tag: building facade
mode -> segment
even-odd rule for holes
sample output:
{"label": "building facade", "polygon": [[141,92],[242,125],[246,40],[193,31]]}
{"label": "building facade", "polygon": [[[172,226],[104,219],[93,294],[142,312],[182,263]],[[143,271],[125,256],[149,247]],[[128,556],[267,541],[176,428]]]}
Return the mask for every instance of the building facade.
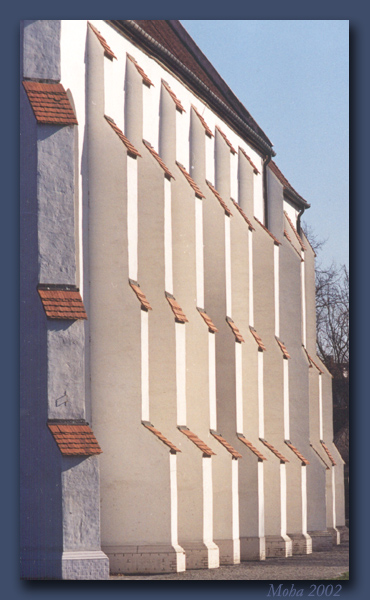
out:
{"label": "building facade", "polygon": [[314,253],[300,225],[301,214],[310,207],[278,170],[270,140],[227,86],[178,21],[33,21],[22,22],[21,83],[21,540],[21,577],[40,579],[107,579],[110,573],[163,573],[195,568],[216,568],[222,564],[318,551],[339,543],[347,534],[344,518],[343,461],[333,442],[331,376],[316,354]]}

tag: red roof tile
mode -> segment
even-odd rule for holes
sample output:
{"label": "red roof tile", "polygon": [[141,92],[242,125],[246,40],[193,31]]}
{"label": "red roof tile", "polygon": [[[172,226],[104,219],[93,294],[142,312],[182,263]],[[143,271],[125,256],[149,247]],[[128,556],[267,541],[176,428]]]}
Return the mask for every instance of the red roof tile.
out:
{"label": "red roof tile", "polygon": [[205,121],[203,117],[197,110],[194,105],[192,105],[192,109],[193,109],[195,113],[198,117],[202,124],[208,137],[214,137],[214,135],[209,127]]}
{"label": "red roof tile", "polygon": [[208,186],[213,193],[228,216],[232,216],[232,214],[230,210],[220,195],[211,183],[207,180],[206,181],[206,182]]}
{"label": "red roof tile", "polygon": [[269,234],[269,235],[273,240],[276,245],[281,245],[281,241],[280,243],[277,239],[267,228],[258,218],[254,216],[254,218],[264,230],[265,232]]}
{"label": "red roof tile", "polygon": [[33,81],[23,81],[23,85],[29,100],[36,119],[38,123],[44,124],[64,126],[69,125],[77,125],[78,123],[75,114],[63,85],[59,83],[41,83]]}
{"label": "red roof tile", "polygon": [[[54,286],[40,285],[37,289],[45,312],[48,319],[70,320],[88,319],[79,290],[71,286]],[[65,289],[69,287],[73,289]]]}
{"label": "red roof tile", "polygon": [[305,352],[308,359],[310,368],[313,366],[318,370],[320,374],[324,373],[324,372],[312,358],[309,354],[304,346],[303,347]]}
{"label": "red roof tile", "polygon": [[172,296],[167,293],[165,293],[165,295],[168,301],[175,316],[175,320],[178,322],[183,323],[188,322],[188,320],[183,312],[181,308],[173,296]]}
{"label": "red roof tile", "polygon": [[284,235],[287,239],[291,245],[294,250],[297,254],[301,261],[302,262],[304,262],[304,260],[301,255],[301,254],[297,249],[292,242],[292,241],[286,229],[284,229]]}
{"label": "red roof tile", "polygon": [[131,280],[129,280],[129,283],[132,289],[133,289],[141,304],[142,309],[147,310],[145,311],[152,310],[152,308],[146,297],[142,291],[138,283]]}
{"label": "red roof tile", "polygon": [[178,109],[180,113],[185,112],[186,112],[179,99],[178,99],[173,91],[167,83],[162,78],[162,83],[165,88],[168,92],[175,103],[177,111]]}
{"label": "red roof tile", "polygon": [[316,449],[313,445],[312,442],[310,445],[312,449],[313,449],[317,456],[318,456],[325,466],[328,471],[330,468],[323,458],[322,457],[320,453]]}
{"label": "red roof tile", "polygon": [[63,456],[88,456],[100,454],[102,451],[90,427],[86,424],[76,424],[65,422],[51,422],[47,424],[57,444],[59,449]]}
{"label": "red roof tile", "polygon": [[215,432],[211,431],[211,433],[228,451],[235,458],[242,458],[242,455],[235,449],[219,434]]}
{"label": "red roof tile", "polygon": [[204,194],[201,191],[195,182],[190,175],[186,170],[180,163],[176,161],[176,164],[183,174],[194,191],[196,196],[199,198],[205,198]]}
{"label": "red roof tile", "polygon": [[301,461],[303,464],[308,465],[310,464],[308,460],[301,454],[295,446],[292,445],[290,441],[286,440],[285,441],[286,445],[292,450]]}
{"label": "red roof tile", "polygon": [[113,58],[117,58],[107,43],[105,39],[95,27],[89,22],[88,23],[88,24],[97,37],[104,49],[104,55],[111,60],[113,60]]}
{"label": "red roof tile", "polygon": [[291,191],[297,196],[305,203],[307,202],[296,192],[296,191],[290,183],[285,177],[277,166],[275,162],[272,160],[268,163],[268,167],[274,174],[279,180],[282,184],[284,188]]}
{"label": "red roof tile", "polygon": [[279,451],[268,442],[264,439],[260,438],[260,441],[282,462],[286,463],[290,461],[284,457]]}
{"label": "red roof tile", "polygon": [[300,245],[302,250],[305,250],[306,248],[303,243],[303,242],[291,220],[289,216],[285,210],[284,212],[285,216],[288,222],[298,241]]}
{"label": "red roof tile", "polygon": [[203,309],[197,308],[202,317],[209,329],[209,331],[213,333],[218,332],[218,330],[214,324],[213,323],[211,319]]}
{"label": "red roof tile", "polygon": [[259,349],[265,351],[266,349],[266,348],[257,332],[254,328],[250,326],[249,328],[254,338],[258,345]]}
{"label": "red roof tile", "polygon": [[144,71],[138,64],[134,57],[127,53],[127,56],[129,59],[134,65],[141,76],[142,78],[143,83],[149,87],[152,85],[154,86],[153,82],[149,78]]}
{"label": "red roof tile", "polygon": [[179,426],[178,429],[192,441],[202,452],[208,456],[215,455],[215,454],[197,435],[190,431],[187,427]]}
{"label": "red roof tile", "polygon": [[152,155],[157,161],[165,173],[165,174],[169,179],[171,178],[175,179],[174,177],[159,155],[154,149],[148,141],[143,140],[143,143]]}
{"label": "red roof tile", "polygon": [[255,174],[260,174],[260,172],[251,159],[246,153],[243,148],[242,149],[239,145],[239,149],[240,151],[245,157],[248,161],[252,167]]}
{"label": "red roof tile", "polygon": [[227,137],[217,125],[216,127],[217,131],[218,131],[228,146],[232,154],[236,154],[236,150],[235,149],[230,142]]}
{"label": "red roof tile", "polygon": [[227,317],[226,316],[226,320],[231,329],[234,334],[235,338],[236,341],[240,343],[245,341],[241,334],[239,330],[236,326],[234,322],[231,318]]}
{"label": "red roof tile", "polygon": [[115,124],[114,120],[106,115],[104,115],[106,120],[121,140],[125,146],[129,155],[135,158],[138,156],[140,157],[141,156],[139,152],[138,151],[123,133],[119,127]]}
{"label": "red roof tile", "polygon": [[166,445],[169,447],[171,452],[173,453],[177,452],[181,452],[181,450],[179,449],[171,442],[159,431],[151,424],[150,423],[142,422],[143,425],[150,431],[160,440]]}
{"label": "red roof tile", "polygon": [[285,346],[281,340],[276,336],[275,337],[275,338],[284,356],[284,358],[288,359],[291,358]]}
{"label": "red roof tile", "polygon": [[250,442],[241,434],[237,434],[238,439],[244,444],[257,456],[259,460],[267,460],[259,451],[258,449],[253,446],[251,442]]}
{"label": "red roof tile", "polygon": [[235,200],[231,199],[234,205],[242,216],[248,225],[250,230],[255,230],[251,222],[246,215],[240,206]]}
{"label": "red roof tile", "polygon": [[320,442],[325,451],[329,458],[333,466],[337,465],[334,459],[327,446],[326,445],[323,440],[320,440]]}

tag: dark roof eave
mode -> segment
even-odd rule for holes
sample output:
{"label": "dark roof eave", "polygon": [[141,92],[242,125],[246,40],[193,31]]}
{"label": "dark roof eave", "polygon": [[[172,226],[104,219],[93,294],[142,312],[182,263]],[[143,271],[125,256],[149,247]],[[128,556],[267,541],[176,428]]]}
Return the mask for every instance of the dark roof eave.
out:
{"label": "dark roof eave", "polygon": [[190,85],[194,88],[211,104],[215,107],[217,112],[221,113],[224,119],[242,133],[263,155],[274,156],[276,155],[271,143],[268,143],[263,139],[233,110],[219,98],[187,67],[169,51],[137,25],[133,20],[108,20],[107,22],[114,26],[122,32],[130,34],[137,37],[153,54],[159,57],[173,68],[185,78]]}
{"label": "dark roof eave", "polygon": [[284,197],[292,202],[296,205],[301,209],[306,209],[310,208],[311,205],[308,203],[296,192],[292,188],[284,187],[283,191]]}

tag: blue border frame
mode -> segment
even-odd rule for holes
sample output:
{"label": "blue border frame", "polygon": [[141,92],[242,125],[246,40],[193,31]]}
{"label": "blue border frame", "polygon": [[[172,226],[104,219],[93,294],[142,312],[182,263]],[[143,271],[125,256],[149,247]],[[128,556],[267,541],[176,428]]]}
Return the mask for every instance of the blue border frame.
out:
{"label": "blue border frame", "polygon": [[[350,197],[351,261],[352,295],[353,343],[351,347],[354,355],[351,390],[352,465],[351,470],[351,580],[343,583],[341,597],[365,598],[367,586],[368,556],[369,511],[365,464],[366,447],[363,441],[368,439],[369,407],[369,393],[365,394],[366,386],[364,374],[368,368],[369,351],[364,339],[369,332],[368,306],[370,297],[367,293],[369,268],[365,242],[368,238],[369,200],[365,193],[368,169],[365,131],[369,131],[369,91],[368,60],[370,55],[367,8],[362,7],[360,1],[345,2],[336,1],[301,3],[285,0],[267,0],[263,2],[234,7],[208,3],[203,5],[150,3],[146,1],[129,8],[129,17],[174,18],[174,12],[180,12],[179,18],[207,19],[210,15],[214,18],[255,19],[350,19],[351,155],[350,170],[351,174]],[[6,599],[37,595],[68,595],[70,599],[110,594],[130,596],[176,594],[179,600],[190,592],[177,584],[176,590],[161,583],[149,587],[133,582],[122,582],[119,591],[115,585],[108,593],[102,586],[102,582],[68,582],[68,591],[58,582],[19,582],[18,471],[19,458],[18,441],[19,353],[18,349],[19,329],[18,310],[19,284],[19,230],[18,226],[19,204],[19,139],[15,132],[19,132],[18,74],[19,70],[19,20],[25,17],[61,18],[61,11],[65,17],[77,19],[101,15],[101,5],[84,1],[78,4],[69,0],[58,6],[42,1],[27,3],[23,0],[16,5],[7,6],[4,12],[2,38],[3,91],[1,99],[3,122],[3,162],[9,177],[2,179],[3,191],[4,228],[1,238],[5,272],[1,297],[5,339],[2,364],[7,375],[3,397],[3,406],[6,412],[1,439],[3,443],[3,465],[6,474],[1,496],[3,523],[1,574],[2,578],[1,588]],[[222,597],[227,589],[228,594],[243,594],[248,598],[267,597],[270,582],[240,581],[207,581],[208,585],[192,585],[191,594]],[[121,16],[126,4],[108,0],[104,5],[104,11],[110,16]],[[302,582],[305,586],[307,596],[311,582]]]}

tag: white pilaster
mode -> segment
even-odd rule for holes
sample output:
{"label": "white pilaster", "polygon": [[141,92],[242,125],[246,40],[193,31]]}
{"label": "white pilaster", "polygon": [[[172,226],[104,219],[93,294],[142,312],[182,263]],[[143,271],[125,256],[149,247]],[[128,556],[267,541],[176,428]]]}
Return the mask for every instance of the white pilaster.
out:
{"label": "white pilaster", "polygon": [[258,434],[260,438],[264,438],[264,397],[263,374],[263,352],[258,350],[258,410],[259,430]]}
{"label": "white pilaster", "polygon": [[128,248],[129,278],[137,282],[138,274],[138,219],[137,196],[138,185],[137,176],[137,159],[127,155],[127,224]]}
{"label": "white pilaster", "polygon": [[186,340],[185,323],[175,323],[176,337],[176,379],[177,401],[177,423],[182,426],[186,425]]}
{"label": "white pilaster", "polygon": [[280,328],[279,311],[279,246],[274,243],[274,293],[275,315],[275,334],[278,338],[280,334],[279,332]]}
{"label": "white pilaster", "polygon": [[148,312],[141,309],[141,388],[142,410],[142,421],[150,421],[149,400],[149,349]]}
{"label": "white pilaster", "polygon": [[254,328],[254,301],[253,278],[253,242],[252,231],[248,228],[248,244],[249,266],[249,325]]}
{"label": "white pilaster", "polygon": [[226,279],[225,283],[226,287],[226,315],[232,318],[232,300],[231,277],[231,250],[230,227],[230,217],[225,214],[225,271]]}
{"label": "white pilaster", "polygon": [[283,359],[283,393],[284,415],[284,439],[289,441],[290,437],[290,423],[289,400],[289,364],[288,359]]}
{"label": "white pilaster", "polygon": [[171,195],[171,182],[165,176],[164,181],[164,240],[165,262],[165,291],[173,295],[173,276],[172,253],[172,218]]}
{"label": "white pilaster", "polygon": [[217,430],[217,421],[216,398],[216,364],[215,341],[215,333],[208,332],[209,347],[209,351],[208,355],[209,361],[209,398],[210,420],[210,429]]}
{"label": "white pilaster", "polygon": [[236,431],[239,433],[243,433],[243,390],[242,367],[242,344],[235,341],[235,367],[236,389]]}

